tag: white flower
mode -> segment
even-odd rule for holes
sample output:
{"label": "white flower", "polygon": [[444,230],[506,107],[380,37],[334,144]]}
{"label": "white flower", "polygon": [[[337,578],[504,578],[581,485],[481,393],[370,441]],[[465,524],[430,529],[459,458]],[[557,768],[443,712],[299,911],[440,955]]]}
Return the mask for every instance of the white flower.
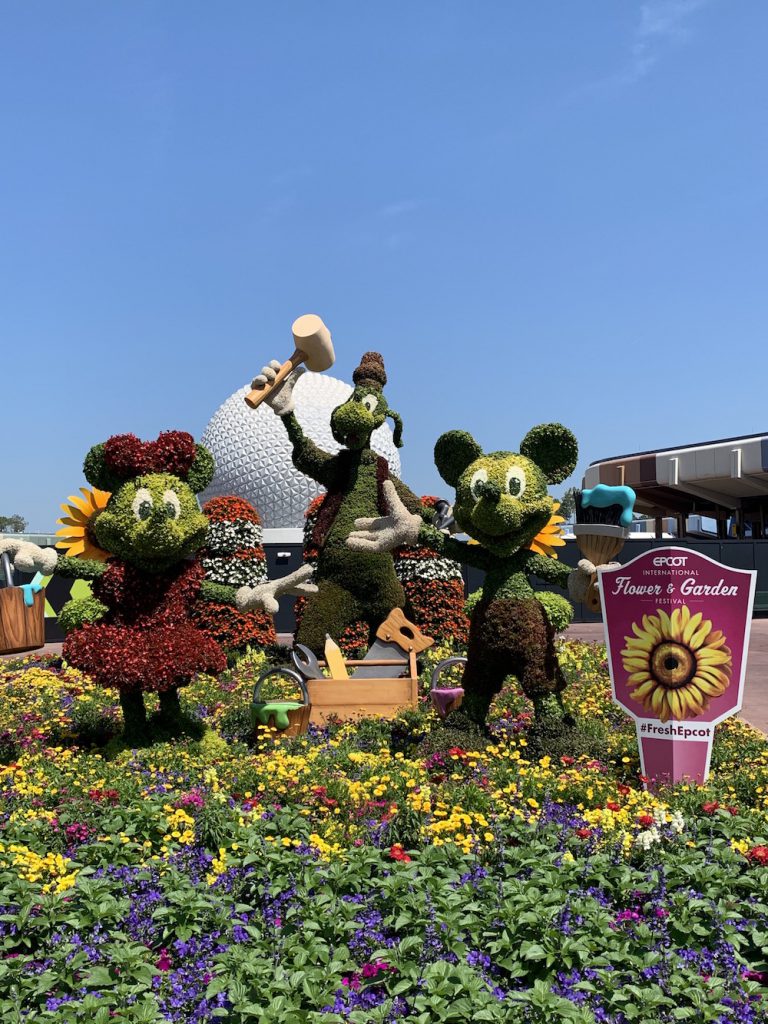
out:
{"label": "white flower", "polygon": [[253,587],[266,582],[268,578],[265,559],[243,559],[220,556],[212,557],[203,557],[201,561],[206,574],[207,579],[220,584]]}
{"label": "white flower", "polygon": [[232,554],[238,550],[257,547],[261,546],[263,534],[261,526],[246,520],[231,521],[227,520],[209,523],[206,545],[207,549],[213,553],[220,555]]}
{"label": "white flower", "polygon": [[639,832],[635,839],[635,844],[645,851],[648,851],[651,846],[661,841],[661,834],[655,825],[650,828],[643,831]]}
{"label": "white flower", "polygon": [[399,558],[395,564],[395,570],[399,580],[403,582],[411,582],[415,580],[424,580],[446,582],[453,580],[462,580],[461,568],[457,562],[443,558],[421,559],[422,558]]}

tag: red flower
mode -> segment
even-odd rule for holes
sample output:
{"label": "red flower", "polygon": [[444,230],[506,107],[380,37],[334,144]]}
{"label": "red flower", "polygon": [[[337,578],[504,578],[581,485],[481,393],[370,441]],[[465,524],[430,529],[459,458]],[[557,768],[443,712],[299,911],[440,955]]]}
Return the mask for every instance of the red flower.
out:
{"label": "red flower", "polygon": [[711,801],[702,803],[701,808],[704,813],[709,815],[713,815],[717,809],[719,809],[720,805],[718,801]]}
{"label": "red flower", "polygon": [[221,496],[209,500],[203,505],[202,510],[209,520],[213,522],[242,520],[260,525],[261,519],[256,510],[249,502],[236,496]]}
{"label": "red flower", "polygon": [[583,839],[588,839],[593,835],[593,831],[591,829],[584,827],[577,829],[575,833],[578,838]]}
{"label": "red flower", "polygon": [[620,804],[614,801],[607,801],[605,807],[613,812],[617,812],[621,810]]}
{"label": "red flower", "polygon": [[639,825],[645,828],[651,827],[654,823],[654,819],[652,815],[648,814],[644,814],[639,816],[637,820]]}
{"label": "red flower", "polygon": [[762,845],[758,845],[749,850],[746,855],[749,860],[763,866],[768,865],[768,846]]}
{"label": "red flower", "polygon": [[625,796],[629,794],[632,788],[624,784],[618,784],[617,788],[620,795]]}
{"label": "red flower", "polygon": [[394,844],[390,847],[389,854],[393,860],[404,862],[410,862],[412,858],[405,852],[401,844]]}
{"label": "red flower", "polygon": [[563,755],[560,759],[562,764],[569,766],[573,764],[575,760],[574,757],[567,755]]}
{"label": "red flower", "polygon": [[155,965],[158,970],[163,971],[169,970],[172,966],[172,962],[166,948],[162,948]]}

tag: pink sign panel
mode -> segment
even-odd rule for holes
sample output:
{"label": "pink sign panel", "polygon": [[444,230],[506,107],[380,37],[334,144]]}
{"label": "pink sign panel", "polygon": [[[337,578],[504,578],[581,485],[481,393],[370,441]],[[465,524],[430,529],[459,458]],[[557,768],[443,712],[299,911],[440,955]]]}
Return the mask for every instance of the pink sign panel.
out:
{"label": "pink sign panel", "polygon": [[707,777],[715,725],[741,709],[756,578],[756,571],[731,568],[686,547],[655,548],[614,569],[599,569],[599,581],[613,698],[636,722],[643,775],[658,784],[688,780],[702,784]]}

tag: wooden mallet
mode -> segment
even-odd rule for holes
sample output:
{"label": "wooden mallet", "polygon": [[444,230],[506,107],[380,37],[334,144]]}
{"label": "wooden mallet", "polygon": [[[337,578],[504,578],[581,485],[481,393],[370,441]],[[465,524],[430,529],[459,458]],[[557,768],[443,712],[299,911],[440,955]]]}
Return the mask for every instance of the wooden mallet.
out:
{"label": "wooden mallet", "polygon": [[295,346],[294,354],[278,369],[275,380],[260,388],[254,388],[245,397],[245,402],[252,408],[257,408],[273,389],[279,386],[292,370],[301,364],[306,364],[307,368],[314,372],[321,372],[331,367],[336,360],[330,332],[319,316],[312,314],[306,314],[293,321],[292,330]]}

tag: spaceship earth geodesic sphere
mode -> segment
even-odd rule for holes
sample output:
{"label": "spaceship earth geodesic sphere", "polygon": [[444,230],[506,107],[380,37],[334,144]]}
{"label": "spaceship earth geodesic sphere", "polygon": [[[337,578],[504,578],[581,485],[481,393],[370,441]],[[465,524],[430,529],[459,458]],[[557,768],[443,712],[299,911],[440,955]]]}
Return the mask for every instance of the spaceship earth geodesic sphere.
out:
{"label": "spaceship earth geodesic sphere", "polygon": [[[211,485],[200,497],[201,502],[223,495],[236,495],[249,501],[259,513],[265,529],[302,528],[307,507],[324,488],[294,468],[292,460],[292,448],[285,429],[278,416],[263,402],[255,411],[243,401],[250,388],[244,386],[229,397],[214,414],[202,435],[202,442],[211,452],[215,461],[215,472]],[[294,387],[295,413],[306,435],[327,452],[336,453],[340,448],[331,435],[330,419],[333,409],[347,399],[352,392],[352,387],[339,379],[324,374],[305,372]],[[390,427],[386,423],[372,434],[371,447],[386,459],[393,474],[400,477],[400,460]]]}

